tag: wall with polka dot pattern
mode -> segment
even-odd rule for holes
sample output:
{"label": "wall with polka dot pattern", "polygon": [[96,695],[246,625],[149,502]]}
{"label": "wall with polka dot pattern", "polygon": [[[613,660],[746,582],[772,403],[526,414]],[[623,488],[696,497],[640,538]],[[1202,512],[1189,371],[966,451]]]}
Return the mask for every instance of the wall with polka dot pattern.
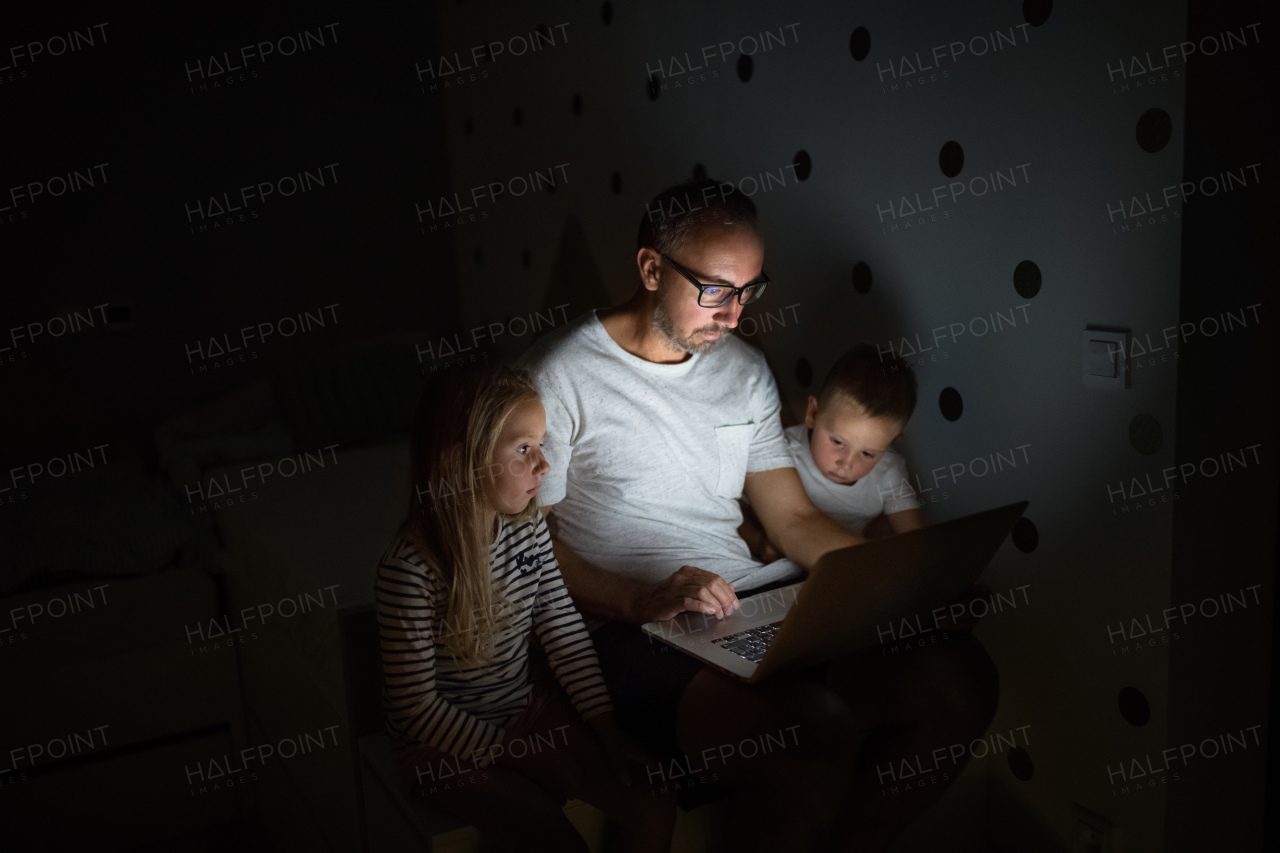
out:
{"label": "wall with polka dot pattern", "polygon": [[[858,341],[910,362],[920,385],[919,407],[899,442],[927,517],[936,521],[1027,498],[1031,506],[985,575],[993,592],[1030,584],[1028,604],[984,618],[979,634],[1001,671],[1003,698],[995,729],[1030,724],[1030,740],[1007,758],[971,769],[1017,808],[993,814],[992,838],[1014,846],[1031,831],[1065,846],[1070,802],[1084,802],[1131,832],[1133,851],[1160,850],[1162,828],[1154,809],[1113,795],[1103,767],[1116,756],[1164,748],[1166,675],[1160,656],[1114,658],[1105,625],[1167,606],[1171,513],[1138,481],[1172,463],[1175,372],[1171,366],[1138,370],[1124,392],[1098,391],[1080,381],[1080,333],[1089,324],[1146,332],[1178,323],[1179,223],[1113,213],[1117,200],[1179,182],[1182,155],[1182,81],[1131,74],[1131,60],[1184,37],[1184,2],[1080,3],[741,3],[516,3],[478,16],[464,4],[441,4],[442,41],[461,50],[545,25],[560,37],[517,61],[493,61],[488,79],[444,90],[454,188],[528,184],[490,203],[485,219],[448,226],[458,250],[464,326],[568,302],[569,317],[624,299],[636,286],[634,235],[648,198],[683,179],[711,176],[751,194],[760,212],[771,292],[743,315],[757,318],[749,341],[765,350],[788,407],[799,414],[837,356]],[[556,279],[567,267],[585,271],[568,284]]]}

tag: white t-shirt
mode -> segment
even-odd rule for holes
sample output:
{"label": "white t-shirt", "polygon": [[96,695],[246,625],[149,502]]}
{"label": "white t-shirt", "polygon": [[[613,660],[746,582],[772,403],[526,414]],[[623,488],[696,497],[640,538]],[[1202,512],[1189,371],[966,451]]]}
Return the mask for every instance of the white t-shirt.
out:
{"label": "white t-shirt", "polygon": [[900,455],[891,450],[886,451],[870,472],[851,485],[837,484],[826,478],[813,461],[809,446],[808,428],[802,423],[788,428],[784,432],[796,467],[809,497],[816,506],[851,531],[860,532],[871,519],[883,513],[890,514],[909,509],[919,509],[920,503],[909,482],[905,462]]}
{"label": "white t-shirt", "polygon": [[[650,584],[659,583],[687,564],[721,575],[741,592],[776,580],[801,578],[803,569],[787,559],[764,565],[755,560],[736,530],[743,520],[738,502],[747,473],[794,466],[782,431],[777,387],[762,353],[731,336],[712,352],[691,355],[680,364],[655,364],[625,351],[610,336],[592,311],[537,342],[521,360],[534,372],[548,419],[544,450],[550,466],[539,495],[542,505],[554,505],[558,538],[595,565]],[[602,620],[588,620],[588,628],[598,628]]]}

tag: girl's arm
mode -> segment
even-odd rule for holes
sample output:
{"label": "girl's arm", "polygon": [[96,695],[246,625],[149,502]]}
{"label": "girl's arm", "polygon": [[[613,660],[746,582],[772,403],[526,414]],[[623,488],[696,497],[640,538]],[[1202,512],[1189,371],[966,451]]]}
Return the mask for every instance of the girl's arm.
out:
{"label": "girl's arm", "polygon": [[550,535],[544,518],[539,514],[533,544],[542,562],[538,588],[533,607],[533,629],[559,682],[584,721],[593,716],[613,710],[592,642],[565,586],[553,553]]}
{"label": "girl's arm", "polygon": [[[405,543],[379,566],[375,592],[384,678],[389,702],[386,711],[395,728],[410,739],[458,757],[471,759],[477,766],[486,766],[490,759],[490,747],[502,741],[505,730],[447,702],[437,691],[432,626],[435,596],[434,583],[426,566],[413,557],[412,547]],[[484,752],[483,759],[476,759],[476,752]]]}

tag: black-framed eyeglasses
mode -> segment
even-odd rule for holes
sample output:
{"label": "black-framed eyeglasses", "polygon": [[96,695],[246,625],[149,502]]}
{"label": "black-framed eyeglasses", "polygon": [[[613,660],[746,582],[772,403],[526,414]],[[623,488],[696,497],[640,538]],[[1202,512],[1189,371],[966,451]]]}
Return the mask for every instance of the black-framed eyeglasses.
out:
{"label": "black-framed eyeglasses", "polygon": [[692,284],[699,289],[698,303],[701,307],[712,308],[723,306],[736,297],[742,306],[760,299],[771,280],[762,270],[761,278],[740,287],[716,284],[703,284],[687,269],[661,251],[659,255]]}

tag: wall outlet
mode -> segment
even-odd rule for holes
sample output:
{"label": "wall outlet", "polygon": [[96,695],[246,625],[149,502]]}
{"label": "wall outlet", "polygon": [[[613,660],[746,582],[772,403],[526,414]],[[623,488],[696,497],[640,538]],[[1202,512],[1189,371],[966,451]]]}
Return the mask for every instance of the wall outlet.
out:
{"label": "wall outlet", "polygon": [[1115,830],[1115,825],[1106,818],[1091,811],[1078,804],[1072,803],[1072,840],[1071,853],[1114,853],[1113,843]]}

